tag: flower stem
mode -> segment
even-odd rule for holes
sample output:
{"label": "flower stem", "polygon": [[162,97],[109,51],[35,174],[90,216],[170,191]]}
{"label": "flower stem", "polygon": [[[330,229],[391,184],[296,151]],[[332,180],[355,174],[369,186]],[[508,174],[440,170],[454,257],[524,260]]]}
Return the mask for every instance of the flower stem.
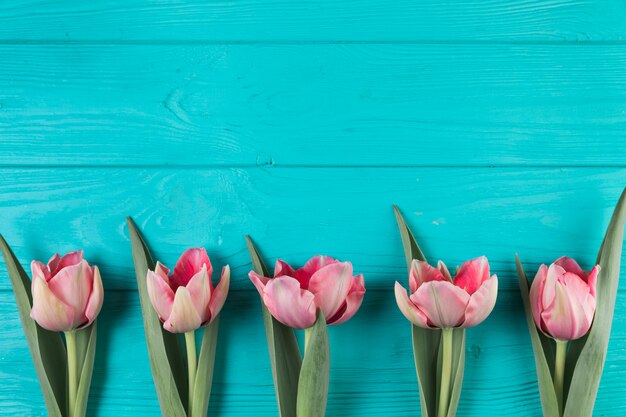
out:
{"label": "flower stem", "polygon": [[185,337],[187,353],[188,369],[188,383],[189,391],[188,414],[190,416],[192,416],[192,408],[194,393],[194,388],[196,376],[197,361],[196,354],[196,348],[194,330],[185,333]]}
{"label": "flower stem", "polygon": [[453,328],[443,328],[442,331],[443,354],[442,363],[442,370],[439,401],[438,408],[438,417],[446,417],[449,406],[449,393],[451,376],[452,358],[452,344]]}
{"label": "flower stem", "polygon": [[74,417],[75,413],[75,408],[78,386],[77,363],[76,342],[75,331],[66,331],[65,336],[67,353],[68,373],[68,417]]}
{"label": "flower stem", "polygon": [[567,341],[556,340],[556,354],[554,374],[554,386],[557,398],[559,409],[560,415],[563,415],[564,408],[563,397],[563,391],[564,373],[565,363],[567,351]]}

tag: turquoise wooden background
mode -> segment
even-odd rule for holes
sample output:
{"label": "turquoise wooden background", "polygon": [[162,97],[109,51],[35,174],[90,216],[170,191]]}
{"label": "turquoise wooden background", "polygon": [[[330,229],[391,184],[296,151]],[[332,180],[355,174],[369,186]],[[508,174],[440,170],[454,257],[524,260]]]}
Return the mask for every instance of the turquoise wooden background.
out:
{"label": "turquoise wooden background", "polygon": [[[296,264],[319,252],[350,260],[366,278],[367,293],[362,309],[349,323],[330,329],[332,361],[328,416],[418,416],[419,409],[408,324],[394,306],[393,280],[406,281],[403,254],[391,207],[398,203],[429,257],[453,265],[485,253],[502,287],[496,309],[484,324],[468,332],[466,375],[458,416],[540,416],[533,358],[516,282],[513,253],[518,252],[530,271],[566,253],[591,266],[613,207],[626,181],[626,3],[620,0],[471,0],[458,2],[397,0],[153,1],[142,0],[68,1],[4,0],[0,7],[0,229],[23,263],[80,247],[101,267],[106,291],[88,414],[95,416],[158,416],[145,345],[125,215],[133,215],[159,259],[171,265],[185,247],[205,245],[218,267],[228,262],[233,269],[232,291],[223,312],[210,416],[276,416],[276,406],[258,297],[246,276],[250,266],[243,235],[250,232],[269,261],[281,257]],[[0,416],[44,416],[44,407],[4,266],[0,267]],[[596,406],[596,417],[626,415],[626,283],[623,273],[607,362]]]}

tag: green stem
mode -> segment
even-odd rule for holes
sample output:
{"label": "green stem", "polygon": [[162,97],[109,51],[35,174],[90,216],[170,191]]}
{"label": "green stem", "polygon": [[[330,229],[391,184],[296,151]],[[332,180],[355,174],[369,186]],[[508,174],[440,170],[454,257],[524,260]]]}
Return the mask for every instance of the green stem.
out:
{"label": "green stem", "polygon": [[192,416],[192,408],[194,393],[194,388],[196,376],[197,363],[195,338],[194,331],[190,331],[185,333],[185,337],[187,353],[188,369],[188,383],[189,391],[188,414],[190,416]]}
{"label": "green stem", "polygon": [[441,383],[440,388],[440,394],[438,408],[438,417],[446,417],[449,406],[449,393],[451,377],[452,357],[452,344],[453,328],[442,328],[442,334],[443,350]]}
{"label": "green stem", "polygon": [[310,337],[312,332],[313,327],[309,327],[309,328],[304,329],[304,347],[305,355],[308,348],[308,345],[310,341]]}
{"label": "green stem", "polygon": [[554,374],[554,386],[557,398],[559,409],[560,415],[563,415],[564,408],[563,393],[564,371],[565,367],[565,363],[567,351],[567,341],[556,340],[556,354]]}
{"label": "green stem", "polygon": [[77,363],[76,342],[75,331],[67,331],[65,335],[67,353],[68,371],[68,417],[74,417],[75,413],[75,408],[78,386]]}

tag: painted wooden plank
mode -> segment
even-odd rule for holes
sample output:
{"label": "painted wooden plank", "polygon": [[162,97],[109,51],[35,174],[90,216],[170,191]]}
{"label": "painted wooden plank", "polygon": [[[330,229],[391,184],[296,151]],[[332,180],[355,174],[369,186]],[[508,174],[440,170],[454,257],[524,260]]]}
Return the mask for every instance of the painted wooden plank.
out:
{"label": "painted wooden plank", "polygon": [[[418,416],[418,397],[408,324],[395,305],[393,291],[368,292],[361,310],[352,320],[340,326],[330,328],[332,369],[328,411],[328,416]],[[540,414],[532,352],[517,290],[500,292],[496,308],[488,320],[468,332],[466,374],[458,417],[472,417],[490,415],[506,415],[514,417],[534,417]],[[90,416],[157,416],[158,408],[149,369],[137,296],[134,292],[107,292],[100,323],[95,370],[88,412]],[[213,391],[209,415],[238,416],[276,416],[276,408],[258,297],[253,291],[231,292],[222,315]],[[4,318],[0,331],[0,373],[3,383],[0,393],[0,416],[44,416],[45,413],[26,344],[23,339],[15,305],[9,292],[1,291],[0,296],[0,315]],[[614,326],[605,370],[594,415],[608,417],[618,417],[626,414],[626,406],[621,397],[626,387],[624,376],[626,357],[626,326]],[[618,297],[615,323],[626,320],[626,293],[622,291]],[[384,337],[370,337],[376,330],[384,333]]]}
{"label": "painted wooden plank", "polygon": [[[486,254],[501,280],[500,288],[517,289],[514,255],[518,251],[530,272],[564,254],[577,258],[588,268],[594,260],[610,216],[626,181],[626,169],[569,168],[550,169],[488,168],[241,168],[219,169],[119,168],[75,169],[4,168],[0,170],[0,230],[27,268],[31,259],[45,260],[56,251],[64,252],[83,247],[87,258],[101,267],[105,289],[136,288],[125,215],[133,216],[159,260],[171,267],[185,248],[205,245],[218,269],[227,262],[232,267],[232,288],[252,290],[247,274],[251,267],[243,235],[251,234],[270,263],[279,257],[300,266],[311,256],[322,253],[353,262],[356,271],[364,273],[368,289],[391,289],[395,280],[406,281],[403,253],[391,205],[398,203],[430,260],[442,259],[452,268],[467,259]],[[5,266],[0,267],[0,288],[9,289]]]}
{"label": "painted wooden plank", "polygon": [[626,5],[620,0],[607,0],[600,6],[592,0],[525,0],[476,0],[448,3],[435,0],[418,1],[400,0],[395,1],[375,0],[356,2],[345,0],[304,0],[202,2],[197,0],[151,2],[147,0],[109,0],[94,2],[75,0],[60,2],[42,2],[34,0],[5,0],[0,7],[0,40],[113,41],[146,40],[191,41],[398,41],[429,41],[434,40],[457,41],[498,41],[507,40],[556,41],[623,40],[626,32]]}
{"label": "painted wooden plank", "polygon": [[596,46],[510,45],[199,45],[189,46],[113,45],[5,45],[0,47],[0,164],[9,165],[223,165],[449,166],[567,165],[622,166],[626,165],[626,51],[622,45]]}

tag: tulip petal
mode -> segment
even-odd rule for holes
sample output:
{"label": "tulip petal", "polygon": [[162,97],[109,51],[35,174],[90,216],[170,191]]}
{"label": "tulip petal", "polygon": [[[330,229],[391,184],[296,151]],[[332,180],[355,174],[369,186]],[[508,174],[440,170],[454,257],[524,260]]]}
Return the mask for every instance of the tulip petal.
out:
{"label": "tulip petal", "polygon": [[212,266],[205,248],[190,248],[185,251],[178,260],[175,266],[174,271],[171,277],[172,284],[174,288],[178,288],[178,286],[186,286],[193,276],[201,270],[203,265],[206,265],[208,276],[211,277],[212,273]]}
{"label": "tulip petal", "polygon": [[410,296],[410,300],[425,314],[428,319],[428,324],[434,327],[443,328],[447,328],[460,326],[465,319],[465,311],[470,298],[470,295],[464,290],[447,281],[430,281],[421,285],[415,293]]}
{"label": "tulip petal", "polygon": [[478,325],[486,319],[492,311],[495,305],[497,297],[498,285],[497,275],[493,275],[490,279],[486,280],[477,291],[473,293],[470,297],[465,314],[465,320],[461,327],[468,328]]}
{"label": "tulip petal", "polygon": [[103,286],[100,273],[98,267],[94,266],[92,269],[93,276],[93,280],[92,291],[86,306],[84,314],[88,321],[84,326],[90,325],[97,317],[100,311],[103,304],[103,297],[104,295]]}
{"label": "tulip petal", "polygon": [[439,269],[442,274],[447,280],[452,281],[452,278],[450,273],[447,267],[443,261],[439,260],[437,265],[437,269]]}
{"label": "tulip petal", "polygon": [[[433,267],[426,262],[414,259],[411,264],[409,279],[410,292],[414,294],[423,283],[433,281],[449,281],[440,269]],[[439,262],[443,265],[443,262]]]}
{"label": "tulip petal", "polygon": [[66,267],[78,264],[80,262],[83,260],[83,249],[71,252],[70,252],[61,257],[57,254],[53,255],[49,261],[48,264],[52,276],[56,275],[59,271]]}
{"label": "tulip petal", "polygon": [[46,265],[41,262],[33,260],[31,263],[31,268],[32,278],[34,279],[35,276],[38,276],[45,280],[46,282],[49,281],[51,276],[50,271]]}
{"label": "tulip petal", "polygon": [[584,329],[587,323],[585,315],[578,303],[575,296],[569,294],[564,285],[559,282],[555,283],[555,296],[554,303],[543,311],[542,317],[545,329],[549,335],[558,340],[574,340],[584,335],[588,329]]}
{"label": "tulip petal", "polygon": [[213,290],[207,272],[206,265],[202,265],[202,267],[189,281],[186,286],[190,294],[191,299],[195,309],[200,316],[202,323],[207,322],[210,318],[209,303],[211,299],[211,294]]}
{"label": "tulip petal", "polygon": [[583,278],[587,275],[585,273],[579,265],[574,259],[564,256],[562,256],[553,263],[561,267],[566,271],[574,274],[582,278]]}
{"label": "tulip petal", "polygon": [[594,298],[596,294],[596,288],[597,278],[601,268],[600,265],[597,265],[592,268],[587,278],[587,282],[590,289],[590,293]]}
{"label": "tulip petal", "polygon": [[93,280],[93,273],[89,265],[84,259],[77,264],[64,267],[55,275],[48,282],[49,289],[62,301],[73,309],[76,320],[81,320],[92,290]]}
{"label": "tulip petal", "polygon": [[153,271],[149,270],[147,274],[147,290],[149,298],[153,307],[157,313],[161,321],[166,321],[171,314],[175,295],[172,289],[162,276]]}
{"label": "tulip petal", "polygon": [[170,271],[166,266],[157,261],[154,272],[160,276],[170,285],[169,275]]}
{"label": "tulip petal", "polygon": [[301,329],[310,327],[315,322],[316,316],[315,296],[307,290],[301,289],[298,281],[294,278],[284,276],[269,280],[268,284],[264,287],[263,301],[272,315],[278,320],[287,326],[294,328]]}
{"label": "tulip petal", "polygon": [[288,276],[295,277],[296,271],[287,263],[279,259],[276,262],[274,270],[274,277],[285,275]]}
{"label": "tulip petal", "polygon": [[176,291],[171,313],[163,326],[164,329],[172,333],[185,333],[199,328],[202,323],[200,316],[194,307],[189,290],[185,287],[180,286]]}
{"label": "tulip petal", "polygon": [[210,302],[209,307],[210,317],[210,321],[214,320],[220,312],[224,304],[228,294],[230,282],[230,269],[228,265],[223,267],[221,276],[220,281],[213,291]]}
{"label": "tulip petal", "polygon": [[333,262],[325,266],[313,274],[309,282],[308,290],[315,295],[315,303],[322,311],[325,317],[332,318],[339,310],[345,301],[352,284],[352,274],[353,270],[350,262]]}
{"label": "tulip petal", "polygon": [[555,265],[554,263],[549,266],[546,274],[546,278],[543,287],[541,304],[542,302],[542,311],[554,304],[555,296],[556,298],[555,286],[556,284],[566,272],[561,266]]}
{"label": "tulip petal", "polygon": [[33,306],[30,315],[40,326],[48,330],[58,332],[72,330],[74,327],[74,316],[72,308],[56,297],[56,295],[51,291],[43,278],[36,275],[32,281],[32,288]]}
{"label": "tulip petal", "polygon": [[454,279],[454,285],[467,291],[470,295],[476,292],[485,281],[490,278],[489,265],[487,258],[483,256],[464,262],[457,273]]}
{"label": "tulip petal", "polygon": [[543,304],[543,292],[545,287],[548,270],[548,267],[544,264],[542,264],[539,269],[533,281],[532,282],[529,294],[529,298],[534,321],[536,325],[540,329],[542,329],[541,314],[544,309]]}
{"label": "tulip petal", "polygon": [[[340,262],[332,257],[319,255],[311,258],[307,261],[303,267],[296,270],[294,276],[300,283],[302,289],[308,289],[312,277],[316,272],[325,267],[332,264]],[[325,315],[326,318],[330,316]]]}
{"label": "tulip petal", "polygon": [[260,295],[263,296],[265,287],[270,280],[271,279],[258,274],[254,271],[250,271],[248,275],[250,279],[255,286]]}
{"label": "tulip petal", "polygon": [[352,286],[346,298],[344,311],[340,310],[341,314],[336,315],[337,318],[333,318],[333,320],[328,320],[328,325],[338,325],[350,319],[357,312],[361,305],[365,294],[364,279],[363,275],[359,274],[353,278]]}
{"label": "tulip petal", "polygon": [[406,290],[401,284],[396,281],[394,291],[397,304],[400,310],[407,319],[415,325],[424,328],[431,328],[428,324],[427,317],[411,302],[409,298]]}

